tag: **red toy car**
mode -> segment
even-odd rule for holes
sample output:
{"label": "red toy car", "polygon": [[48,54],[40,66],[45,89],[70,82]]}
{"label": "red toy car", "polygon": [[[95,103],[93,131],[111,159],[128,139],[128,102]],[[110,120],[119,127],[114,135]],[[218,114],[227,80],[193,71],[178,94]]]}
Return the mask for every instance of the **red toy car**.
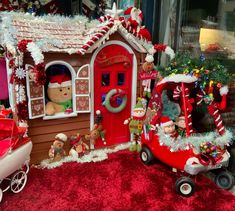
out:
{"label": "red toy car", "polygon": [[[220,122],[217,131],[206,136],[202,134],[193,133],[192,128],[192,123],[190,107],[192,106],[189,97],[190,84],[193,84],[198,78],[185,75],[173,75],[165,78],[159,82],[154,89],[153,94],[159,98],[164,90],[169,89],[176,91],[176,88],[179,92],[175,92],[179,97],[181,94],[181,108],[184,112],[186,125],[186,137],[171,138],[164,133],[159,125],[157,131],[142,132],[141,143],[142,148],[140,152],[140,158],[143,163],[147,165],[151,164],[156,159],[157,159],[180,172],[183,172],[189,175],[197,175],[198,173],[229,166],[228,165],[230,155],[226,149],[226,147],[232,140],[232,134],[221,127],[222,121]],[[184,176],[176,181],[175,186],[178,193],[184,196],[189,196],[193,194],[194,190],[194,182],[190,177]],[[215,183],[220,187],[224,189],[230,189],[234,184],[234,177],[230,172],[221,170],[215,178]],[[157,115],[159,121],[162,111],[161,106],[159,103]],[[217,109],[214,113],[219,113]],[[149,106],[154,102],[150,102]],[[218,120],[218,116],[214,119]],[[208,106],[212,106],[213,102],[212,103]],[[154,101],[154,95],[152,99]],[[213,150],[209,152],[210,149]]]}

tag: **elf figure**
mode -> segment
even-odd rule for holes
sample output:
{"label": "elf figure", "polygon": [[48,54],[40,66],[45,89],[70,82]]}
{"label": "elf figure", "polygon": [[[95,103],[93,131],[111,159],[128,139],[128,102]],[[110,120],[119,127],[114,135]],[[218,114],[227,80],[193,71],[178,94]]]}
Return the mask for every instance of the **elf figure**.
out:
{"label": "elf figure", "polygon": [[125,120],[124,123],[125,125],[129,124],[129,129],[131,134],[132,132],[133,136],[133,140],[131,140],[131,144],[129,150],[132,151],[137,151],[139,152],[141,148],[140,147],[140,137],[141,133],[142,133],[145,116],[146,110],[146,100],[141,98],[140,98],[137,103],[133,111],[133,114],[131,118]]}
{"label": "elf figure", "polygon": [[177,131],[179,136],[181,137],[185,137],[186,135],[186,131],[185,116],[183,115],[181,115],[175,119],[175,123],[177,126]]}

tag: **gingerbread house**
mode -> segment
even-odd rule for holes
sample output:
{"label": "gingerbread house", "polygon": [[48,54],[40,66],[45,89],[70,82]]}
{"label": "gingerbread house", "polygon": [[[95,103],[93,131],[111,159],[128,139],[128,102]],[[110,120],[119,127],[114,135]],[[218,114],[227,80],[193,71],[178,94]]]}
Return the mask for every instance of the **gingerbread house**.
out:
{"label": "gingerbread house", "polygon": [[[32,163],[36,163],[47,157],[48,150],[56,134],[62,132],[68,135],[74,133],[78,133],[84,134],[90,131],[94,123],[96,110],[101,110],[103,118],[103,126],[105,130],[106,147],[129,141],[130,135],[128,128],[123,124],[123,120],[129,117],[135,104],[139,85],[137,73],[141,66],[147,53],[151,53],[152,44],[149,38],[144,37],[128,24],[127,20],[123,17],[118,17],[118,11],[114,8],[111,15],[106,15],[97,20],[90,21],[84,17],[78,16],[72,18],[57,16],[51,16],[35,17],[27,14],[11,13],[6,13],[2,14],[2,21],[3,33],[2,44],[6,50],[6,57],[9,91],[9,96],[10,104],[20,125],[28,123],[28,133],[32,140],[34,145],[32,153]],[[72,81],[72,104],[70,112],[61,112],[54,115],[46,115],[45,110],[45,106],[47,102],[47,94],[48,78],[50,73],[58,71],[59,69],[63,69],[69,73]],[[123,94],[126,100],[121,95],[116,98],[118,108],[122,105],[122,109],[111,112],[103,105],[107,95],[112,91],[117,94],[114,90]],[[98,141],[95,148],[104,147],[102,141]]]}

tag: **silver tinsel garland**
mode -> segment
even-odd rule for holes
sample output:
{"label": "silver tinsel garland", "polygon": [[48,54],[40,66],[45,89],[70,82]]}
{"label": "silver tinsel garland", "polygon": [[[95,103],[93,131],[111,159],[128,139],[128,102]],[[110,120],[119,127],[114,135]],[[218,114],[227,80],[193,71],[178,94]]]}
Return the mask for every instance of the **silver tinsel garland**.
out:
{"label": "silver tinsel garland", "polygon": [[227,130],[226,130],[224,135],[220,136],[217,132],[212,132],[200,134],[196,133],[197,134],[193,134],[189,137],[183,137],[183,138],[179,136],[177,139],[173,139],[173,138],[165,134],[164,133],[160,127],[157,134],[159,137],[159,141],[160,145],[164,145],[168,147],[172,152],[182,150],[187,150],[191,146],[195,147],[195,149],[199,151],[200,149],[200,145],[203,143],[208,142],[212,143],[212,144],[222,148],[231,144],[232,144],[233,135],[231,131]]}

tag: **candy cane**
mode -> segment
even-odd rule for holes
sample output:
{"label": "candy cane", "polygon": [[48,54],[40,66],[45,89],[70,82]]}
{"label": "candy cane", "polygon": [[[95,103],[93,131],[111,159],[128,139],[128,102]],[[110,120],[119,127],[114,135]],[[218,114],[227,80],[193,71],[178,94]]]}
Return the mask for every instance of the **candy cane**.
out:
{"label": "candy cane", "polygon": [[187,121],[186,121],[188,124],[189,135],[193,132],[192,125],[192,116],[191,118],[192,107],[191,103],[189,99],[189,91],[188,87],[185,87],[184,90],[184,96],[182,96],[182,89],[179,85],[177,86],[176,87],[173,92],[173,99],[175,100],[179,100],[180,97],[182,97],[182,101],[184,97],[185,98],[186,104],[186,108],[187,112],[185,111],[183,112],[185,112],[187,116],[184,118],[187,118]]}
{"label": "candy cane", "polygon": [[[219,110],[224,110],[226,107],[226,94],[228,93],[224,93],[222,96],[222,100],[221,100],[220,104],[213,101],[207,106],[209,114],[211,115],[213,119],[217,130],[220,135],[223,135],[225,133],[225,129],[223,125],[223,120],[222,122],[221,116]],[[197,105],[199,105],[203,102],[203,98],[206,94],[204,90],[202,90],[197,94],[196,101]]]}
{"label": "candy cane", "polygon": [[181,89],[179,85],[177,86],[176,87],[173,92],[173,99],[177,101],[179,100],[181,92]]}
{"label": "candy cane", "polygon": [[124,28],[130,33],[134,35],[135,36],[137,36],[137,31],[135,27],[134,29],[131,25],[127,24],[124,18],[125,17],[120,17],[119,20]]}
{"label": "candy cane", "polygon": [[207,108],[208,108],[208,111],[212,117],[213,117],[216,128],[218,132],[221,136],[225,133],[225,129],[223,125],[223,121],[222,121],[220,113],[218,107],[217,103],[212,102]]}
{"label": "candy cane", "polygon": [[85,54],[86,51],[95,43],[105,35],[110,29],[111,28],[112,28],[114,24],[114,20],[111,16],[105,15],[107,16],[102,16],[99,20],[101,23],[107,21],[107,24],[100,29],[97,33],[93,35],[93,37],[82,46],[82,50],[81,48],[78,53],[83,54],[81,55]]}

